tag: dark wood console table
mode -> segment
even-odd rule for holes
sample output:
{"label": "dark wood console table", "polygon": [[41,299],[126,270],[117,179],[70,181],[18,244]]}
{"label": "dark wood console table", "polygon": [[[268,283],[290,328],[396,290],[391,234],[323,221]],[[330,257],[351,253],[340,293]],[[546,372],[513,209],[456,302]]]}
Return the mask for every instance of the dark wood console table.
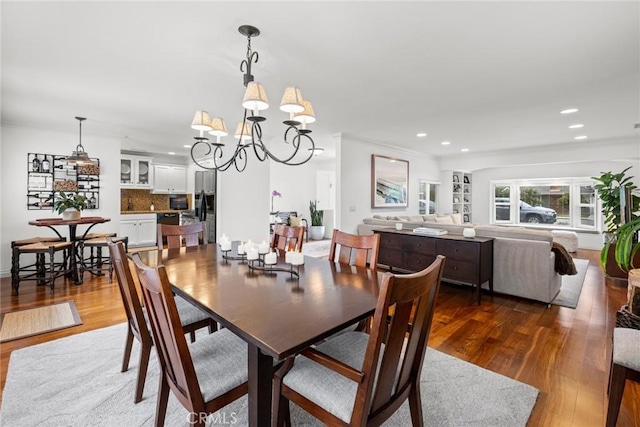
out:
{"label": "dark wood console table", "polygon": [[485,282],[489,281],[489,289],[493,294],[493,238],[478,237],[466,238],[460,235],[448,234],[437,236],[431,236],[414,233],[410,230],[374,230],[374,233],[380,234],[380,242],[378,258],[378,263],[387,266],[391,269],[395,268],[413,272],[419,271],[430,265],[438,254],[446,256],[445,268],[443,274],[443,280],[466,283],[477,286],[478,305],[481,301],[481,285]]}

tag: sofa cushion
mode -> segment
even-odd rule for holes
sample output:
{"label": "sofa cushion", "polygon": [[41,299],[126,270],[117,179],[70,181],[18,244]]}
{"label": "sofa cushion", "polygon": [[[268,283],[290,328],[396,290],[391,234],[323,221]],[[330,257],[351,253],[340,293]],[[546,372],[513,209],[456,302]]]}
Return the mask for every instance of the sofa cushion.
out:
{"label": "sofa cushion", "polygon": [[424,221],[422,216],[421,215],[417,215],[415,216],[407,216],[408,220],[408,221],[413,222],[422,222]]}
{"label": "sofa cushion", "polygon": [[489,226],[479,225],[475,227],[477,236],[484,237],[519,239],[529,240],[544,241],[549,243],[549,251],[551,248],[551,243],[553,240],[553,236],[550,231],[542,230],[533,230],[517,227],[495,226]]}
{"label": "sofa cushion", "polygon": [[434,214],[430,214],[428,215],[423,215],[423,221],[426,222],[436,222],[436,215]]}
{"label": "sofa cushion", "polygon": [[454,222],[453,218],[449,215],[445,216],[437,216],[436,219],[436,223],[447,224],[454,224]]}

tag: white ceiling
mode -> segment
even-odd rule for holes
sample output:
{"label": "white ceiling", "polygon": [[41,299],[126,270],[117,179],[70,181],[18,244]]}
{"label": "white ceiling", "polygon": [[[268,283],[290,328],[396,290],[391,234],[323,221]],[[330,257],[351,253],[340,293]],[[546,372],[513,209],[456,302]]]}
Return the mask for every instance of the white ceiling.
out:
{"label": "white ceiling", "polygon": [[[594,140],[639,136],[633,125],[640,121],[640,2],[260,2],[2,2],[2,124],[72,131],[77,130],[76,114],[89,118],[83,126],[85,148],[90,152],[91,134],[122,138],[124,149],[172,150],[185,155],[195,133],[189,125],[197,108],[225,118],[230,131],[241,118],[242,75],[238,67],[246,52],[246,39],[236,31],[242,23],[257,26],[263,33],[251,43],[261,57],[252,69],[257,81],[264,83],[271,103],[263,133],[274,138],[282,134],[285,115],[277,109],[284,86],[299,85],[305,98],[312,100],[318,121],[310,126],[319,145],[331,147],[329,135],[338,133],[439,156],[459,155],[461,147],[475,152],[562,143],[581,143],[573,138],[581,133]],[[570,117],[558,113],[567,106],[581,109]],[[584,123],[583,130],[567,129],[572,123]],[[418,132],[428,132],[427,138],[416,138]]]}

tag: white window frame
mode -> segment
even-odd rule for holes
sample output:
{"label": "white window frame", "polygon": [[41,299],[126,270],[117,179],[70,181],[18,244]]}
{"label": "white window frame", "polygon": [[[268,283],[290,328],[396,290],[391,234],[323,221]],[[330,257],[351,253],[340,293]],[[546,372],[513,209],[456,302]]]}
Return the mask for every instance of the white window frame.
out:
{"label": "white window frame", "polygon": [[[581,203],[580,190],[581,186],[593,186],[597,183],[590,178],[584,177],[576,178],[555,178],[500,180],[490,181],[490,212],[491,224],[502,225],[525,225],[529,227],[573,229],[573,230],[590,231],[601,231],[601,214],[597,194],[592,203]],[[520,223],[519,203],[520,199],[520,188],[523,186],[565,186],[569,188],[570,203],[569,212],[569,225]],[[497,186],[510,188],[509,194],[510,204],[510,220],[498,220],[496,217],[496,206],[501,204],[495,202],[495,189]],[[581,223],[581,207],[588,207],[593,208],[594,214],[594,221],[593,225],[585,225]]]}

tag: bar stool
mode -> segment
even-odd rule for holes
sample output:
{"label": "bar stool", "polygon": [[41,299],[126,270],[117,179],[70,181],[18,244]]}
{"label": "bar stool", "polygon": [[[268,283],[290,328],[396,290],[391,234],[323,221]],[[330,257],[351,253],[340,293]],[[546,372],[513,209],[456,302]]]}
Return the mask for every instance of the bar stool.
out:
{"label": "bar stool", "polygon": [[[108,248],[107,238],[110,238],[113,243],[123,242],[126,251],[128,251],[128,236],[118,237],[114,237],[116,233],[107,233],[100,237],[78,241],[78,252],[81,258],[79,274],[83,278],[85,270],[97,276],[103,275],[106,267],[109,274],[109,283],[112,283],[113,269],[109,255],[103,256],[102,250]],[[88,248],[90,252],[88,257],[84,257],[84,248]]]}
{"label": "bar stool", "polygon": [[35,262],[31,264],[20,266],[20,260],[15,258],[13,248],[19,247],[35,243],[54,242],[59,242],[64,241],[67,239],[56,237],[35,237],[33,238],[11,241],[11,251],[12,255],[11,268],[11,275],[14,275],[16,266],[18,272],[33,272],[40,271],[41,267],[44,263],[44,254],[37,254]]}
{"label": "bar stool", "polygon": [[[21,281],[35,280],[39,285],[48,283],[52,294],[54,291],[55,279],[69,272],[67,265],[72,243],[56,238],[55,241],[46,241],[46,237],[44,241],[37,241],[33,243],[25,244],[18,244],[33,239],[28,239],[21,241],[12,242],[12,286],[14,295],[18,295],[19,285]],[[36,263],[20,268],[20,256],[23,254],[36,254]],[[63,261],[55,263],[55,252],[63,252]],[[45,254],[49,254],[49,260],[48,265],[45,261]],[[26,272],[27,274],[21,276],[19,272]]]}

